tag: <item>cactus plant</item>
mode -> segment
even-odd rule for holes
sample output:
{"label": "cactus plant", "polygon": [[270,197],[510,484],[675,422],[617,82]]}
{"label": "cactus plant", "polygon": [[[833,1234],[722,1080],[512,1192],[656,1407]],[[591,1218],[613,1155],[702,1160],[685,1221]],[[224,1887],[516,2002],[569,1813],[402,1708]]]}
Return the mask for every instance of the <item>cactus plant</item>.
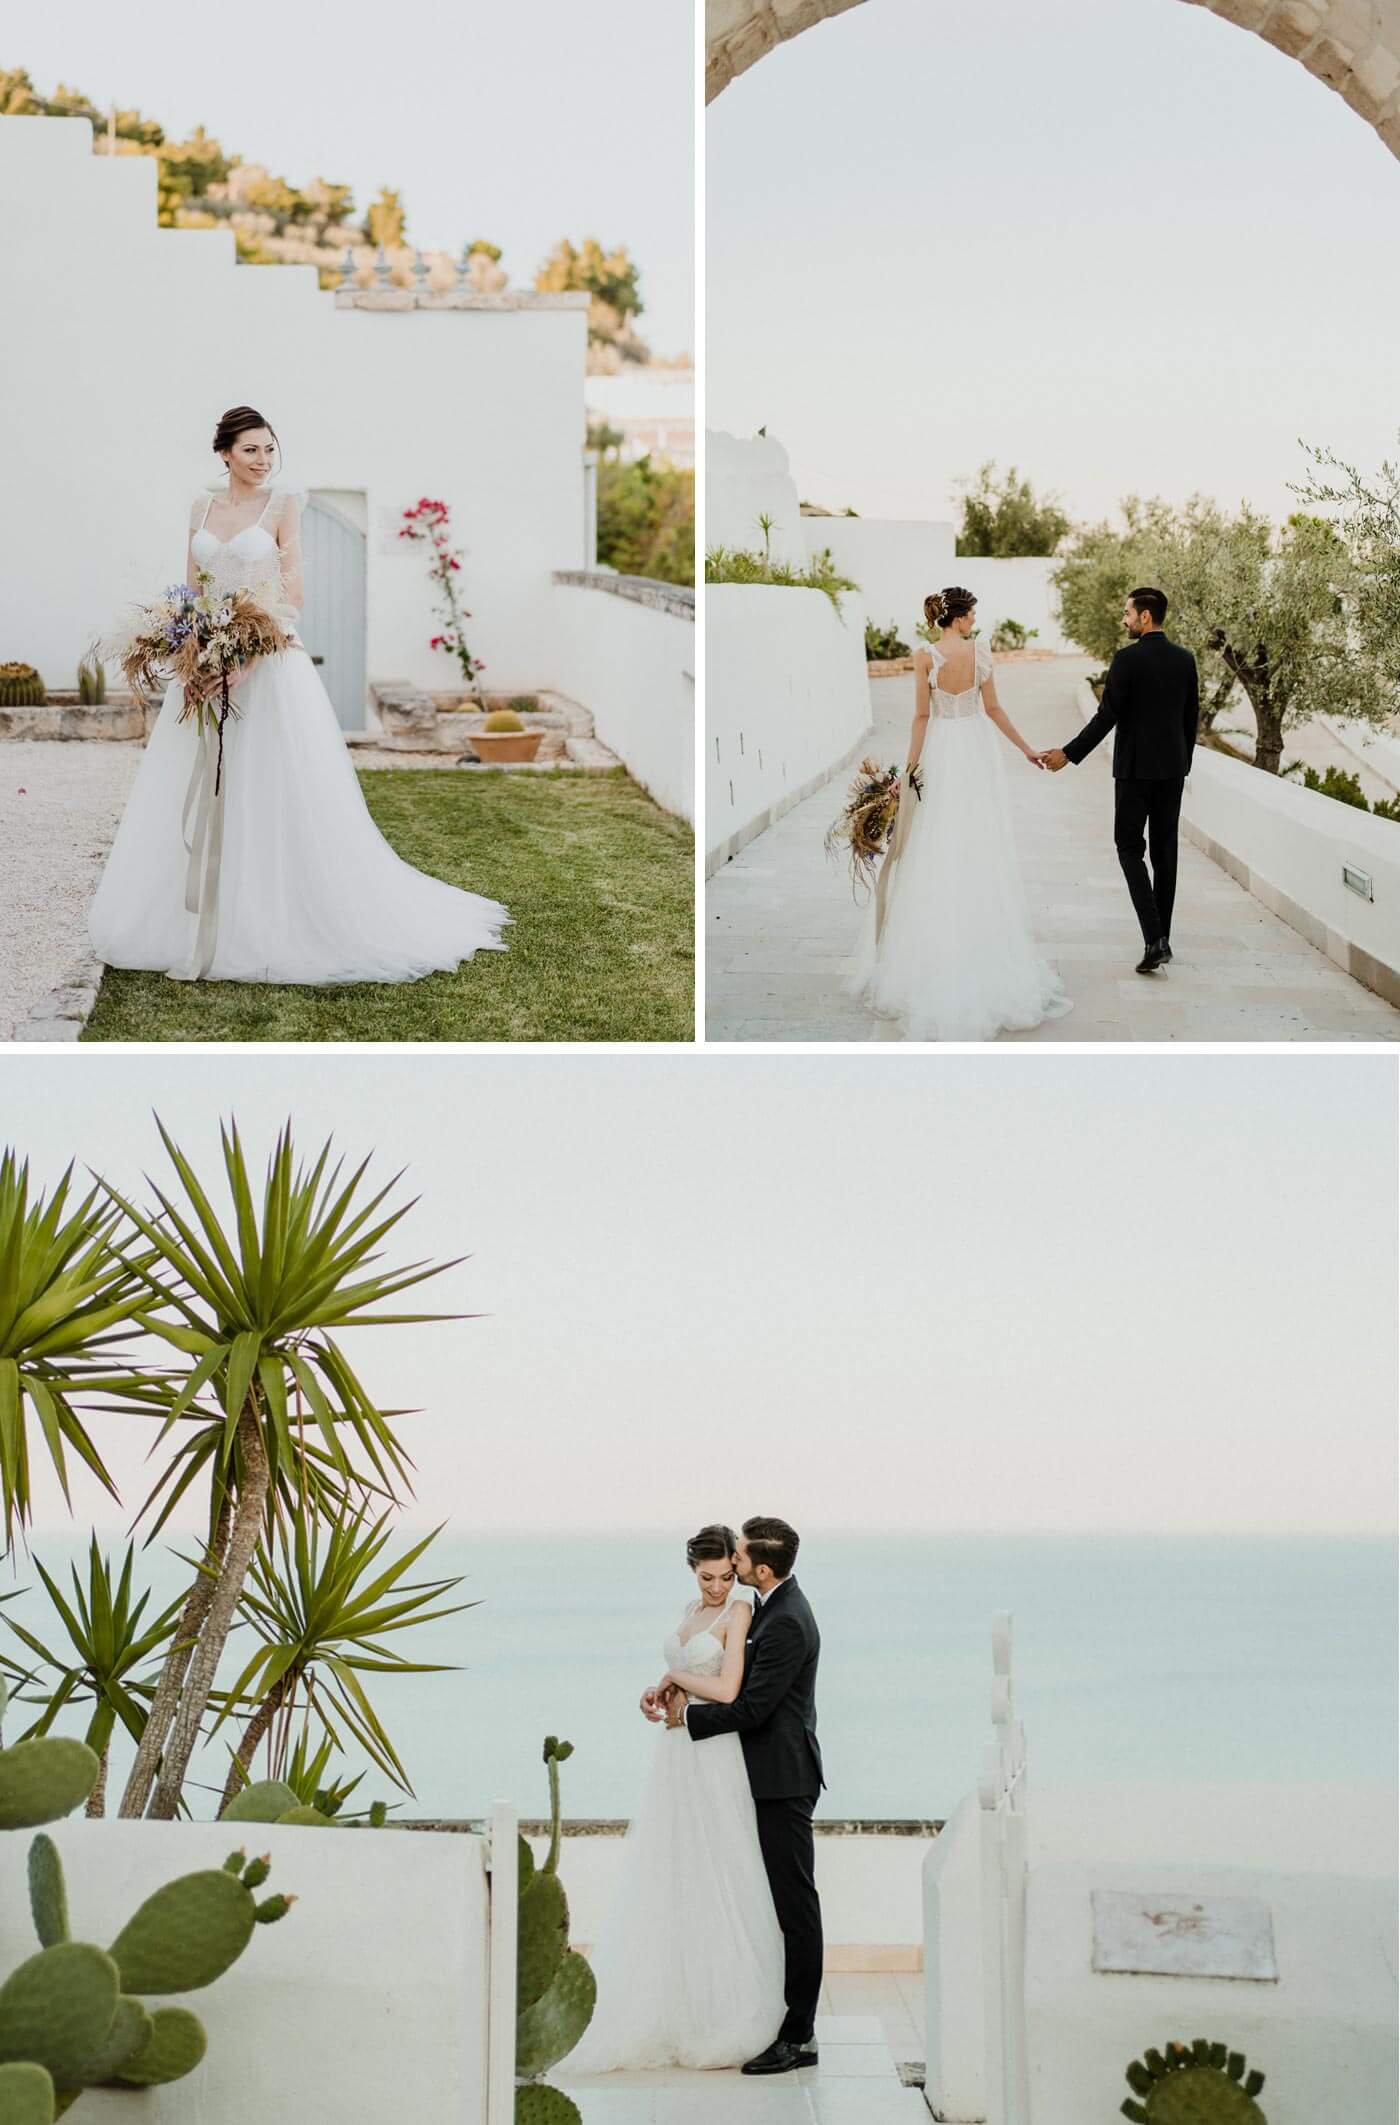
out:
{"label": "cactus plant", "polygon": [[551,1833],[547,1857],[539,1867],[525,1839],[518,1840],[517,1873],[518,1902],[516,2095],[515,2125],[575,2125],[580,2115],[575,2105],[561,2092],[537,2079],[575,2047],[591,2020],[596,1996],[595,1976],[584,1957],[568,1945],[568,1905],[558,1874],[561,1827],[559,1765],[572,1754],[572,1745],[551,1736],[544,1742],[543,1757],[550,1781]]}
{"label": "cactus plant", "polygon": [[12,2062],[0,2066],[0,2116],[7,2125],[51,2125],[55,2117],[55,2096],[51,2078],[43,2068],[33,2064]]}
{"label": "cactus plant", "polygon": [[[254,1902],[270,1871],[266,1856],[249,1861],[243,1851],[231,1853],[223,1868],[190,1874],[165,1885],[144,1902],[109,1951],[69,1938],[68,1902],[61,1859],[54,1841],[42,1832],[31,1843],[28,1867],[31,1908],[40,1949],[0,1984],[0,2120],[5,2125],[52,2125],[91,2086],[136,2090],[184,2077],[200,2063],[208,2041],[197,2017],[184,2007],[148,2010],[136,1992],[188,1991],[215,1981],[242,1952],[256,1924],[280,1920],[294,1899],[279,1894]],[[0,1827],[24,1827],[56,1820],[82,1803],[99,1775],[99,1758],[81,1742],[43,1736],[0,1751]]]}
{"label": "cactus plant", "polygon": [[279,1780],[265,1780],[246,1785],[220,1814],[220,1821],[272,1823],[278,1821],[301,1804],[298,1795],[290,1786]]}
{"label": "cactus plant", "polygon": [[514,733],[524,730],[525,725],[520,715],[510,708],[493,710],[485,718],[481,727],[486,733]]}
{"label": "cactus plant", "polygon": [[1254,2099],[1265,2084],[1262,2072],[1248,2069],[1244,2055],[1220,2042],[1197,2037],[1190,2045],[1168,2040],[1164,2052],[1148,2048],[1142,2060],[1131,2061],[1125,2075],[1135,2095],[1121,2103],[1122,2114],[1139,2125],[1267,2125],[1264,2114]]}
{"label": "cactus plant", "polygon": [[106,683],[105,666],[95,648],[78,667],[78,692],[80,704],[87,706],[102,705],[106,699]]}
{"label": "cactus plant", "polygon": [[515,2100],[514,2125],[582,2125],[582,2116],[574,2102],[558,2088],[542,2083],[526,2083],[517,2087]]}
{"label": "cactus plant", "polygon": [[41,677],[35,668],[23,662],[0,663],[0,707],[43,705],[46,699],[46,691]]}

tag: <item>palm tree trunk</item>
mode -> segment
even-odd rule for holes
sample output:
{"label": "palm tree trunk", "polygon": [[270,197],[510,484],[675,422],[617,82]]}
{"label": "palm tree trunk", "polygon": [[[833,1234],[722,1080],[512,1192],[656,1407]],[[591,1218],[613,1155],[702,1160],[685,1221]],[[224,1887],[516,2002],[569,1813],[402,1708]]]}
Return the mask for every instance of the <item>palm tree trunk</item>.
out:
{"label": "palm tree trunk", "polygon": [[218,1666],[260,1536],[270,1481],[270,1471],[256,1402],[250,1392],[238,1424],[241,1469],[236,1506],[223,1562],[185,1682],[147,1815],[153,1819],[172,1819],[177,1810],[186,1773],[198,1739]]}
{"label": "palm tree trunk", "polygon": [[225,1492],[205,1559],[188,1596],[163,1667],[157,1690],[119,1808],[121,1819],[139,1819],[144,1813],[157,1775],[164,1745],[179,1703],[182,1686],[197,1641],[212,1601],[227,1547],[233,1510],[229,1494]]}
{"label": "palm tree trunk", "polygon": [[103,1748],[100,1754],[98,1776],[86,1802],[85,1815],[88,1819],[105,1817],[106,1789],[110,1748],[109,1744]]}
{"label": "palm tree trunk", "polygon": [[256,1750],[266,1734],[278,1709],[288,1692],[289,1678],[284,1675],[273,1687],[259,1705],[240,1739],[226,1783],[220,1806],[220,1815],[225,1811],[245,1783]]}

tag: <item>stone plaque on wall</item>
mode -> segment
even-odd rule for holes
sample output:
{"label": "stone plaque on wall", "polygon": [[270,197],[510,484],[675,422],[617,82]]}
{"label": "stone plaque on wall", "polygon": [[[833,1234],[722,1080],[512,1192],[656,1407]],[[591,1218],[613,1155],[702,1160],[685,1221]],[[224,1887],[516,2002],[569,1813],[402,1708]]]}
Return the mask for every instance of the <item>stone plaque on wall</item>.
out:
{"label": "stone plaque on wall", "polygon": [[1096,1972],[1278,1981],[1269,1905],[1256,1899],[1096,1889],[1092,1892],[1093,1930],[1092,1968]]}

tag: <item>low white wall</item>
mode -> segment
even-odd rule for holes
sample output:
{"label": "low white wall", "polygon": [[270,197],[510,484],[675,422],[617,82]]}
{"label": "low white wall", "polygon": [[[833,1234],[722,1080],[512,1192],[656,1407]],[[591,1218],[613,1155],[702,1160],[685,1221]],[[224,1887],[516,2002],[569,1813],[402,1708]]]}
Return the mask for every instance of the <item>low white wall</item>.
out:
{"label": "low white wall", "polygon": [[1032,649],[1060,654],[1078,651],[1064,634],[1060,622],[1058,600],[1049,579],[1058,562],[1053,558],[1026,557],[986,558],[959,556],[951,580],[964,585],[979,598],[977,621],[979,631],[989,639],[1002,620],[1011,619],[1038,631]]}
{"label": "low white wall", "polygon": [[872,724],[864,647],[865,606],[857,595],[845,594],[837,608],[822,591],[764,585],[710,585],[706,592],[706,713],[705,730],[707,871],[712,871],[852,757]]}
{"label": "low white wall", "polygon": [[664,809],[694,821],[695,641],[694,600],[677,587],[600,574],[556,580],[548,650],[552,685],[592,711],[597,734]]}
{"label": "low white wall", "polygon": [[[1313,2125],[1327,2117],[1359,2125],[1388,2125],[1398,2115],[1392,1950],[1394,1884],[1290,1870],[1094,1864],[1033,1869],[1028,1879],[1025,2002],[1031,2114],[1037,2125],[1085,2125],[1085,2119],[1111,2118],[1129,2092],[1123,2070],[1148,2047],[1202,2036],[1241,2051],[1267,2078],[1259,2101],[1271,2125]],[[1096,1888],[1142,1894],[1257,1899],[1269,1907],[1278,1968],[1276,1982],[1093,1972],[1086,1952],[1092,1935],[1091,1894]]]}
{"label": "low white wall", "polygon": [[[1400,1008],[1400,823],[1377,818],[1210,749],[1197,746],[1183,801],[1182,822],[1184,833],[1270,909],[1355,978]],[[1370,878],[1372,899],[1364,898],[1343,883],[1344,864]],[[1096,705],[1086,682],[1078,689],[1081,718],[1087,722]]]}
{"label": "low white wall", "polygon": [[[920,1878],[928,1841],[915,1835],[822,1834],[819,1827],[815,1841],[816,1871],[830,1968],[911,1968],[917,1965],[921,1943]],[[583,1946],[596,1943],[616,1889],[624,1840],[621,1834],[566,1837],[559,1870],[569,1897],[572,1939]],[[531,1839],[538,1854],[547,1850],[547,1838]]]}
{"label": "low white wall", "polygon": [[[1396,1861],[1395,1787],[1377,1783],[1246,1783],[1087,1782],[1032,1787],[1027,1814],[1028,1880],[1068,1869],[1092,1870],[1109,1887],[1119,1869],[1139,1887],[1169,1888],[1168,1873],[1187,1864],[1215,1880],[1219,1869],[1249,1869],[1261,1882],[1287,1879],[1290,1908],[1306,1906],[1315,1881],[1320,1904],[1328,1881],[1343,1876],[1364,1883],[1374,1901],[1392,1898]],[[985,2118],[980,1919],[980,1811],[974,1795],[966,1797],[927,1851],[923,1871],[928,2100],[937,2115],[956,2122]],[[1069,1945],[1050,1920],[1051,1947],[1034,1937],[1030,1955],[1040,1990],[1089,1976],[1086,1901]],[[1129,2058],[1169,2034],[1153,2007],[1152,2027],[1118,2056],[1111,2042],[1098,2051],[1120,2078]],[[1365,1929],[1330,1940],[1329,1953],[1367,1958]],[[1037,2022],[1033,2058],[1054,2047],[1053,2020]],[[1112,2115],[1126,2087],[1104,2108],[1101,2095],[1091,2113]],[[1269,2097],[1264,2100],[1274,2125],[1288,2125]],[[1176,2034],[1226,2033],[1194,2023]],[[1241,1995],[1263,1988],[1235,1985],[1225,1990]],[[1113,1978],[1098,2003],[1124,1981]]]}
{"label": "low white wall", "polygon": [[[488,1891],[482,1838],[241,1825],[71,1821],[49,1826],[67,1874],[72,1936],[106,1946],[150,1892],[181,1873],[217,1866],[238,1846],[272,1856],[271,1880],[258,1894],[294,1893],[299,1901],[281,1922],[256,1928],[245,1953],[217,1983],[180,1999],[198,2014],[209,2034],[207,2057],[188,2079],[145,2094],[86,2093],[80,2114],[94,2124],[245,2125],[248,2119],[296,2119],[299,2125],[343,2125],[361,2119],[434,2119],[445,2125],[484,2125],[486,2110]],[[36,1951],[24,1871],[32,1832],[0,1836],[0,1969],[6,1973]]]}
{"label": "low white wall", "polygon": [[954,528],[951,523],[832,517],[804,517],[802,531],[808,556],[829,546],[840,572],[858,584],[868,618],[879,627],[894,621],[903,639],[912,647],[916,646],[915,628],[923,618],[923,600],[930,593],[958,580]]}

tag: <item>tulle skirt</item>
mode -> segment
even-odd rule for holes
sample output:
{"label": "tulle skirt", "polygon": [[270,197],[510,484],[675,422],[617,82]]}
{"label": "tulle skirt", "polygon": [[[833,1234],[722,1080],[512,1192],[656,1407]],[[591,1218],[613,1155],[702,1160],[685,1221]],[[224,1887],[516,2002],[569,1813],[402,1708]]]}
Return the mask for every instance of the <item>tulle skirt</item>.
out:
{"label": "tulle skirt", "polygon": [[642,1801],[624,1842],[616,1895],[592,1958],[599,1985],[594,2021],[559,2077],[676,2066],[697,2069],[735,2067],[773,2042],[784,2018],[784,1949],[758,1842],[754,1807],[738,1737],[728,1733],[695,1742],[680,1729],[660,1732]]}
{"label": "tulle skirt", "polygon": [[510,918],[503,906],[415,871],[392,851],[370,816],[327,694],[308,655],[294,649],[255,665],[235,691],[236,714],[225,725],[220,798],[213,797],[213,745],[179,717],[183,696],[178,684],[168,689],[89,914],[93,950],[110,966],[163,971],[176,977],[305,984],[408,981],[471,959],[478,950],[505,950],[500,931]]}
{"label": "tulle skirt", "polygon": [[983,713],[932,718],[921,764],[924,794],[917,807],[891,882],[883,930],[876,944],[873,906],[846,985],[878,1014],[898,1021],[907,1039],[982,1042],[1004,1031],[1028,1030],[1073,1008],[1053,968],[1037,949],[1018,860],[1006,776],[1006,741]]}

